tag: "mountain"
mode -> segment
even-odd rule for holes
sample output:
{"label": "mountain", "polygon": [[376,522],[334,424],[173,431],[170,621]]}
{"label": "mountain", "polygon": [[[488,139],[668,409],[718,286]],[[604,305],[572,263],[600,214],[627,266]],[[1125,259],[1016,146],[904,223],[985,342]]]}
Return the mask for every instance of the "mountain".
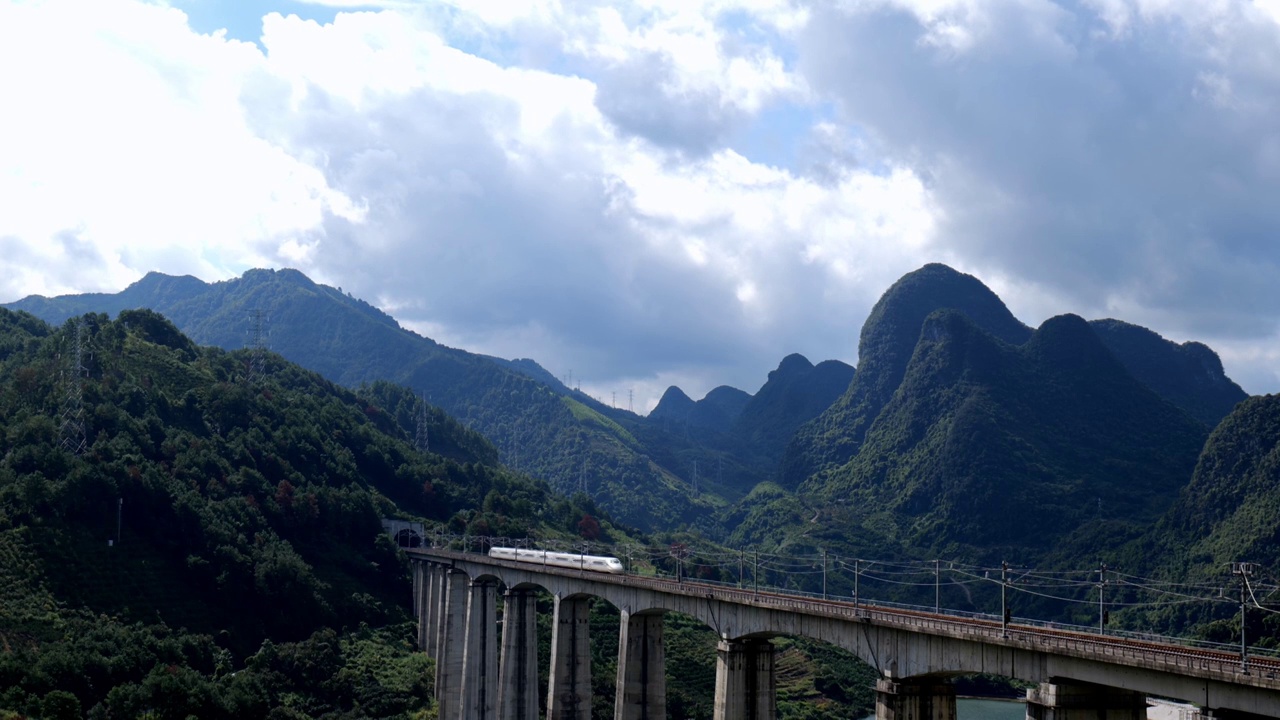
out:
{"label": "mountain", "polygon": [[784,444],[794,428],[818,414],[846,388],[853,368],[832,360],[813,366],[801,356],[789,356],[770,377],[758,399],[731,386],[718,387],[696,402],[672,387],[647,418],[610,407],[567,387],[532,359],[506,360],[450,348],[401,328],[390,316],[336,288],[318,285],[296,270],[250,270],[238,279],[215,283],[151,273],[117,295],[96,294],[53,298],[29,297],[9,305],[56,322],[84,310],[114,313],[130,307],[148,307],[165,315],[197,342],[235,350],[255,343],[255,325],[265,346],[349,388],[380,379],[403,384],[495,442],[504,464],[546,479],[562,492],[585,490],[618,520],[640,527],[663,529],[692,523],[714,531],[714,514],[774,474]]}
{"label": "mountain", "polygon": [[[449,523],[460,530],[524,536],[532,529],[572,536],[588,507],[557,498],[546,485],[488,465],[498,454],[488,442],[403,389],[381,384],[356,394],[277,357],[197,347],[162,316],[147,310],[122,310],[115,321],[96,314],[54,329],[28,314],[0,311],[0,715],[48,716],[257,718],[287,705],[306,716],[391,717],[422,711],[429,705],[425,660],[410,651],[408,567],[382,530],[380,518],[402,512]],[[429,430],[438,452],[419,452],[405,423]],[[501,512],[483,507],[491,496],[504,499]],[[262,374],[247,379],[244,366],[258,361]]]}
{"label": "mountain", "polygon": [[824,361],[815,366],[803,355],[793,354],[783,359],[776,370],[770,372],[767,381],[742,409],[730,431],[742,441],[758,449],[776,464],[780,461],[785,447],[799,426],[824,412],[847,390],[854,375],[854,367],[836,360]]}
{"label": "mountain", "polygon": [[1254,563],[1251,586],[1258,591],[1249,600],[1263,605],[1265,611],[1251,609],[1247,615],[1249,643],[1273,647],[1280,636],[1280,622],[1274,595],[1261,587],[1276,587],[1276,568],[1280,563],[1280,395],[1251,396],[1237,404],[1208,437],[1189,483],[1180,492],[1155,528],[1118,547],[1113,563],[1179,584],[1185,593],[1220,597],[1218,602],[1183,603],[1130,609],[1142,625],[1173,631],[1195,628],[1203,639],[1238,645],[1240,619],[1236,600],[1241,578],[1232,572],[1232,563]]}
{"label": "mountain", "polygon": [[527,358],[521,358],[509,360],[492,356],[481,355],[486,359],[515,371],[519,372],[560,392],[568,393],[570,389],[551,373],[535,361]]}
{"label": "mountain", "polygon": [[1249,396],[1240,387],[1226,376],[1220,360],[1214,351],[1199,342],[1174,343],[1145,328],[1114,319],[1092,320],[1090,325],[1098,336],[1131,374],[1156,392],[1210,427],[1214,427],[1240,402]]}
{"label": "mountain", "polygon": [[[546,484],[494,466],[499,451],[485,440],[405,388],[380,381],[353,392],[271,354],[198,347],[163,316],[148,310],[121,310],[115,320],[96,314],[54,329],[29,314],[0,310],[0,717],[197,717],[218,720],[301,718],[398,718],[432,716],[431,661],[415,651],[408,564],[384,533],[378,519],[391,515],[433,520],[451,533],[528,538],[563,546],[598,533],[601,540],[651,548],[635,557],[645,567],[669,558],[666,547],[621,531],[586,498],[558,496]],[[873,705],[873,670],[847,654],[804,640],[784,640],[779,646],[794,669],[779,692],[793,713],[813,718],[863,716]],[[707,672],[718,638],[713,630],[690,618],[672,617],[664,631],[672,707],[689,716],[711,717],[715,677]],[[611,713],[619,609],[599,602],[592,609],[594,694]],[[540,623],[540,642],[550,642],[550,627]],[[541,618],[549,618],[551,598],[544,596]]]}
{"label": "mountain", "polygon": [[1178,497],[1166,520],[1166,525],[1171,537],[1179,539],[1189,561],[1221,569],[1231,562],[1247,561],[1273,568],[1280,564],[1280,395],[1267,395],[1245,399],[1222,421],[1210,436],[1200,456],[1191,481]]}
{"label": "mountain", "polygon": [[[295,270],[250,270],[238,279],[208,284],[189,277],[173,278],[153,272],[119,294],[26,298],[9,306],[56,321],[82,311],[117,312],[128,307],[146,307],[162,313],[196,342],[234,350],[255,343],[255,324],[266,330],[258,335],[275,352],[349,388],[383,379],[407,386],[496,443],[505,464],[545,479],[564,493],[584,489],[619,520],[636,526],[661,528],[704,522],[724,503],[717,492],[692,493],[693,458],[728,469],[730,478],[716,488],[736,497],[738,484],[749,486],[757,481],[750,466],[713,458],[695,443],[676,435],[656,437],[638,416],[603,405],[583,393],[571,391],[531,360],[503,361],[447,347],[399,327],[395,320],[367,303],[313,281]],[[662,444],[649,448],[638,434]]]}
{"label": "mountain", "polygon": [[715,388],[701,400],[695,402],[676,386],[669,387],[658,404],[648,416],[648,421],[676,433],[700,430],[704,441],[727,448],[737,455],[754,457],[772,471],[781,459],[783,449],[798,427],[819,415],[847,390],[855,370],[843,362],[830,360],[814,365],[801,354],[792,354],[783,359],[776,370],[770,372],[766,382],[754,396],[732,387],[722,386]]}
{"label": "mountain", "polygon": [[916,346],[924,319],[939,309],[954,309],[969,317],[975,324],[1000,340],[1021,345],[1032,332],[1011,314],[1001,300],[976,278],[940,264],[930,264],[901,278],[885,292],[873,308],[861,331],[859,349],[859,364],[851,385],[843,395],[820,415],[799,429],[790,443],[783,461],[782,476],[785,487],[796,487],[806,478],[822,468],[842,465],[856,454],[870,426],[901,383]]}
{"label": "mountain", "polygon": [[751,396],[744,391],[727,386],[719,386],[711,391],[699,401],[694,401],[678,387],[670,386],[647,418],[652,422],[661,422],[665,427],[677,429],[684,425],[712,430],[726,433],[751,400]]}
{"label": "mountain", "polygon": [[4,306],[10,309],[27,312],[54,326],[60,325],[68,319],[93,312],[100,312],[114,315],[123,310],[149,306],[153,304],[171,306],[204,291],[206,283],[192,276],[170,276],[152,271],[120,293],[93,293],[55,297],[31,296]]}
{"label": "mountain", "polygon": [[666,421],[674,420],[683,423],[696,405],[696,402],[677,386],[669,386],[657,404],[648,416],[651,420]]}
{"label": "mountain", "polygon": [[[874,543],[908,555],[1063,561],[1097,556],[1103,547],[1122,546],[1150,532],[1190,479],[1211,427],[1243,397],[1210,349],[1198,343],[1173,344],[1147,329],[1114,320],[1088,322],[1071,315],[1052,318],[1033,331],[1014,318],[997,296],[974,277],[931,264],[903,277],[883,294],[861,331],[860,363],[846,392],[814,419],[800,426],[784,451],[780,487],[747,496],[726,511],[727,524],[739,523],[743,539],[803,544],[823,535],[844,536],[846,547]],[[769,395],[762,387],[752,403]]]}
{"label": "mountain", "polygon": [[860,519],[910,547],[991,557],[1044,555],[1071,535],[1089,536],[1109,520],[1152,525],[1190,476],[1207,429],[1133,378],[1080,317],[1062,316],[1046,321],[1022,346],[1013,346],[989,334],[960,312],[945,309],[928,316],[900,386],[871,426],[857,456],[843,467],[815,475],[802,486],[802,492],[849,504]]}

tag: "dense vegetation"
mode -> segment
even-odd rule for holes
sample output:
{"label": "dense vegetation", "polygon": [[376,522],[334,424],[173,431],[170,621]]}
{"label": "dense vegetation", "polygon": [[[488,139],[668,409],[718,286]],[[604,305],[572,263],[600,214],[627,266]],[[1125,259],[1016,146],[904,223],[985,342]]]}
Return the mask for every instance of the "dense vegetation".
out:
{"label": "dense vegetation", "polygon": [[[427,706],[421,659],[411,655],[405,611],[409,592],[405,563],[382,532],[380,518],[403,512],[448,523],[460,531],[520,536],[536,526],[573,534],[590,507],[553,496],[548,487],[487,464],[497,453],[486,441],[403,390],[382,383],[354,393],[270,355],[257,382],[245,377],[250,355],[198,347],[152,311],[123,311],[114,322],[96,314],[54,330],[31,316],[0,310],[0,649],[0,707],[37,716],[65,716],[77,707],[94,717],[256,717],[271,709],[281,717],[395,716]],[[425,421],[437,452],[420,453],[405,427],[409,418]],[[76,371],[77,341],[83,369]]]}
{"label": "dense vegetation", "polygon": [[[1207,623],[1209,637],[1224,642],[1239,642],[1239,615],[1233,602],[1239,578],[1231,576],[1232,562],[1256,563],[1252,580],[1255,587],[1275,586],[1280,577],[1280,395],[1251,397],[1238,405],[1210,435],[1189,483],[1178,495],[1171,509],[1155,529],[1126,548],[1130,556],[1155,558],[1155,565],[1166,578],[1211,585],[1218,583],[1230,590],[1226,601],[1215,606],[1193,605],[1176,610],[1145,613],[1144,622],[1169,629]],[[1249,618],[1249,644],[1280,647],[1280,617],[1275,612],[1251,612]],[[1271,604],[1276,598],[1259,594],[1258,601]]]}
{"label": "dense vegetation", "polygon": [[760,479],[751,463],[732,459],[726,451],[705,448],[676,429],[654,428],[636,415],[608,407],[579,392],[571,391],[532,361],[509,362],[450,348],[403,329],[385,313],[336,289],[316,284],[295,270],[252,270],[236,280],[207,284],[196,279],[151,273],[119,294],[27,298],[10,306],[55,322],[86,311],[114,313],[141,306],[162,313],[196,342],[234,350],[251,344],[255,316],[264,318],[271,350],[349,388],[381,380],[405,385],[495,443],[504,464],[546,480],[566,495],[584,488],[616,518],[639,527],[668,527],[702,523],[724,504],[719,493],[693,493],[694,466],[716,467],[721,488],[737,495]]}
{"label": "dense vegetation", "polygon": [[[0,310],[0,649],[0,711],[40,717],[360,718],[423,715],[431,708],[430,662],[413,648],[407,567],[383,533],[379,518],[404,513],[470,534],[627,540],[587,497],[558,497],[545,485],[496,467],[496,448],[405,388],[379,382],[351,392],[269,354],[257,379],[249,372],[254,354],[197,347],[154,311],[125,310],[114,321],[97,314],[52,329],[29,315]],[[668,619],[672,707],[687,717],[710,718],[714,679],[714,633],[689,618]],[[593,618],[600,717],[610,716],[618,610],[597,602]],[[840,716],[849,710],[844,699],[813,690],[800,699],[813,717]],[[818,649],[795,655],[797,663],[853,662],[848,656]],[[84,375],[73,372],[77,337],[83,351]],[[78,393],[81,415],[68,404]]]}
{"label": "dense vegetation", "polygon": [[[1076,569],[1098,564],[1175,579],[1220,580],[1225,562],[1280,562],[1280,406],[1273,397],[1245,399],[1211,350],[1194,342],[1177,345],[1134,325],[1061,316],[1031,330],[976,278],[930,264],[888,289],[862,328],[859,367],[787,356],[756,395],[721,386],[697,402],[673,387],[648,419],[608,407],[566,387],[533,361],[490,358],[444,347],[404,330],[373,307],[290,271],[253,271],[227,284],[151,275],[118,295],[28,299],[21,304],[54,320],[87,310],[120,314],[87,318],[88,373],[82,381],[86,448],[79,455],[65,448],[73,324],[54,330],[28,315],[0,312],[0,602],[0,640],[14,649],[0,667],[0,707],[53,717],[75,708],[104,717],[152,710],[162,716],[254,714],[259,709],[317,717],[405,715],[425,708],[423,672],[401,628],[408,591],[402,561],[378,536],[377,517],[401,511],[474,534],[582,534],[607,513],[649,533],[656,544],[745,547],[815,558],[819,553],[921,564],[937,558]],[[869,669],[819,643],[779,641],[780,705],[792,717],[835,717],[866,706]],[[671,713],[708,718],[715,636],[687,618],[670,617],[667,626]],[[1238,631],[1226,605],[1125,610],[1119,622],[1232,640]],[[198,348],[162,317],[137,306],[158,308],[198,340],[233,349],[244,346],[251,310],[271,316],[271,347],[321,373],[328,381],[269,355],[262,381],[247,371],[253,354]],[[617,611],[598,602],[592,612],[599,717],[609,715]],[[1018,612],[1089,623],[1093,609],[1032,600]],[[1249,618],[1250,643],[1273,643],[1276,614]],[[138,649],[101,669],[91,658],[103,642]],[[952,603],[990,610],[991,590],[981,584]],[[731,567],[692,563],[688,573],[732,582]],[[784,586],[815,590],[818,574],[770,577]],[[884,587],[876,598],[927,603],[902,588]],[[848,573],[832,577],[832,594],[850,593]],[[363,675],[375,655],[391,675]],[[337,688],[331,679],[349,672],[366,679]],[[499,463],[550,480],[549,486],[499,467]],[[602,540],[636,534],[612,525]]]}
{"label": "dense vegetation", "polygon": [[[1070,315],[1052,319],[1035,332],[1016,320],[994,294],[973,278],[934,264],[904,277],[884,294],[863,328],[859,367],[846,394],[795,433],[784,460],[781,483],[761,485],[721,515],[733,542],[809,554],[822,549],[845,556],[924,561],[939,557],[997,565],[1001,562],[1078,570],[1104,561],[1131,572],[1164,572],[1167,550],[1188,558],[1165,534],[1189,499],[1203,493],[1201,481],[1187,485],[1210,429],[1243,395],[1209,349],[1195,343],[1175,345],[1142,328],[1111,320],[1086,323]],[[1240,555],[1277,542],[1263,522],[1233,526]],[[1184,615],[1134,623],[1183,631],[1200,619]],[[1208,503],[1221,509],[1225,499],[1241,499],[1238,480],[1219,480],[1223,488]],[[1078,619],[1070,608],[1039,602],[1040,615]],[[1266,501],[1244,500],[1245,517],[1264,518]],[[975,609],[991,606],[982,594],[960,599]],[[1201,537],[1209,528],[1182,529],[1183,537]],[[1196,476],[1214,455],[1211,441]],[[1203,551],[1190,564],[1210,562]],[[1249,438],[1262,431],[1250,426]]]}
{"label": "dense vegetation", "polygon": [[1174,343],[1145,328],[1113,319],[1090,321],[1090,325],[1099,338],[1134,377],[1163,397],[1212,429],[1248,395],[1224,374],[1220,359],[1209,347],[1197,342]]}
{"label": "dense vegetation", "polygon": [[827,467],[842,465],[855,455],[871,424],[899,387],[915,348],[925,318],[936,310],[948,308],[962,312],[980,327],[1002,340],[1016,344],[1025,340],[1031,332],[1010,313],[1000,300],[976,278],[958,273],[943,265],[931,264],[905,276],[889,288],[873,308],[861,331],[858,370],[844,395],[819,416],[799,429],[789,445],[783,467],[783,481],[789,487],[796,487],[814,473]]}

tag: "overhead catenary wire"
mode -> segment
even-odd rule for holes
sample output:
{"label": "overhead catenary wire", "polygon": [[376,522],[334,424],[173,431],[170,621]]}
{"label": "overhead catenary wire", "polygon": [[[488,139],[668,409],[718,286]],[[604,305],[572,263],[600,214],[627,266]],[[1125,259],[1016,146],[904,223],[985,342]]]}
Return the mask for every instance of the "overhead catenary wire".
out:
{"label": "overhead catenary wire", "polygon": [[[1227,595],[1225,583],[1182,581],[1144,577],[1109,569],[1100,578],[1098,568],[1086,570],[1008,567],[1007,582],[1000,581],[1001,567],[956,561],[910,560],[873,560],[829,554],[824,554],[750,551],[683,541],[665,546],[642,544],[615,545],[562,538],[482,538],[439,532],[435,542],[483,550],[501,543],[590,554],[625,554],[630,562],[647,562],[660,574],[672,572],[676,561],[719,583],[729,577],[744,582],[743,559],[751,558],[750,584],[754,587],[785,587],[789,593],[816,582],[811,578],[824,574],[824,564],[830,581],[850,583],[856,588],[860,579],[864,588],[880,584],[905,588],[962,590],[969,604],[974,600],[968,588],[982,584],[1001,585],[1008,591],[1064,604],[1091,605],[1099,602],[1097,594],[1100,580],[1110,588],[1106,605],[1112,608],[1151,608],[1185,606],[1200,603],[1217,607],[1238,602]],[[1248,607],[1279,615],[1280,610],[1263,604],[1280,590],[1275,582],[1255,582],[1247,576],[1242,579]],[[1267,579],[1277,577],[1259,568]]]}

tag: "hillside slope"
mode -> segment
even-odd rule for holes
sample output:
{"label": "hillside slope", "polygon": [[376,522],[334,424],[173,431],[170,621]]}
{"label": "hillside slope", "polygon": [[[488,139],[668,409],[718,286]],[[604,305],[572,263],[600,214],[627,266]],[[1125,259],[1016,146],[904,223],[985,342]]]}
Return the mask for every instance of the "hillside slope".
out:
{"label": "hillside slope", "polygon": [[1184,548],[1185,560],[1191,564],[1221,568],[1232,562],[1245,561],[1259,563],[1269,568],[1280,568],[1280,395],[1250,397],[1239,404],[1211,434],[1199,458],[1191,481],[1179,495],[1165,522],[1165,528],[1176,547]]}
{"label": "hillside slope", "polygon": [[802,493],[848,503],[863,522],[912,547],[968,556],[1043,556],[1070,535],[1091,536],[1099,525],[1116,518],[1133,525],[1151,525],[1190,476],[1207,431],[1201,425],[1133,379],[1080,317],[1064,316],[1047,320],[1022,347],[1009,345],[983,331],[958,311],[941,311],[926,318],[920,340],[899,388],[869,429],[858,455],[844,466],[811,477],[801,488]]}
{"label": "hillside slope", "polygon": [[799,429],[787,449],[782,471],[784,485],[795,488],[806,478],[823,468],[842,465],[856,454],[870,426],[901,383],[920,335],[920,329],[926,317],[941,308],[961,311],[978,326],[1005,342],[1021,344],[1032,332],[1011,314],[1000,299],[973,276],[962,274],[944,265],[930,264],[902,277],[881,296],[861,329],[859,348],[859,364],[849,389],[822,414]]}
{"label": "hillside slope", "polygon": [[[138,717],[151,708],[164,708],[158,717],[256,718],[289,703],[305,715],[394,716],[427,707],[423,661],[410,655],[407,628],[373,632],[366,628],[406,621],[408,570],[382,531],[380,518],[402,512],[451,523],[459,529],[520,536],[535,527],[573,532],[586,509],[556,497],[547,486],[485,464],[497,454],[485,440],[401,389],[380,384],[359,395],[268,354],[256,381],[244,377],[249,354],[197,347],[162,316],[150,311],[124,310],[114,322],[99,314],[53,329],[31,316],[0,309],[0,689],[0,708],[49,717],[52,707],[96,708],[96,716]],[[437,440],[437,453],[416,450],[404,421],[420,419]],[[368,676],[366,653],[382,654],[382,679]],[[505,498],[502,514],[482,510],[490,494]]]}
{"label": "hillside slope", "polygon": [[1114,319],[1092,320],[1090,325],[1098,336],[1130,373],[1153,390],[1211,428],[1215,426],[1240,402],[1249,396],[1238,385],[1227,377],[1217,354],[1205,345],[1196,342],[1174,343],[1145,328]]}
{"label": "hillside slope", "polygon": [[846,392],[854,376],[854,367],[836,360],[827,360],[814,365],[802,355],[792,354],[783,359],[776,370],[770,372],[766,382],[744,407],[729,431],[742,442],[756,448],[776,465],[780,462],[787,444],[800,426],[820,415]]}
{"label": "hillside slope", "polygon": [[[641,418],[607,407],[554,381],[549,385],[534,378],[547,374],[533,362],[496,362],[490,358],[447,347],[401,328],[389,315],[336,289],[318,284],[295,270],[251,270],[239,279],[210,284],[152,273],[119,294],[25,299],[10,305],[55,320],[86,309],[112,313],[127,307],[147,307],[163,314],[196,342],[234,350],[249,345],[255,317],[264,318],[269,331],[267,342],[272,350],[347,387],[383,379],[408,386],[495,443],[505,464],[549,481],[558,491],[573,492],[583,488],[618,519],[636,526],[660,528],[703,522],[724,502],[715,494],[691,492],[692,463],[664,465],[663,459],[683,454],[705,455],[694,446],[674,436],[655,449],[638,440],[634,431]],[[734,473],[740,466],[724,462]]]}

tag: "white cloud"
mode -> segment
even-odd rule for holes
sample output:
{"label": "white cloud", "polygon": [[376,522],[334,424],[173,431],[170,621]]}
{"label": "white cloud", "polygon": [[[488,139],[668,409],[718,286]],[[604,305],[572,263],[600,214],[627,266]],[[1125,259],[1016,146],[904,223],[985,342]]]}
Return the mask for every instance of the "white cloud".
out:
{"label": "white cloud", "polygon": [[[323,211],[351,212],[350,202],[326,188],[321,173],[249,133],[241,119],[238,96],[246,78],[256,72],[261,60],[254,47],[188,32],[181,12],[127,2],[104,1],[69,9],[65,3],[0,4],[0,66],[31,71],[0,73],[0,93],[8,110],[0,115],[0,195],[7,207],[0,215],[0,234],[26,249],[22,268],[5,268],[24,279],[6,291],[41,292],[116,288],[152,266],[222,278],[261,261],[252,249],[253,241],[279,237],[317,224]],[[74,246],[49,240],[71,234],[79,240]]]}
{"label": "white cloud", "polygon": [[[924,179],[938,208],[937,237],[948,255],[981,277],[1018,278],[1017,286],[1036,285],[1026,304],[1093,317],[1128,310],[1120,316],[1176,337],[1252,337],[1264,345],[1273,342],[1280,289],[1272,280],[1280,263],[1274,239],[1280,232],[1280,182],[1275,163],[1280,135],[1280,27],[1249,3],[1131,2],[894,2],[859,2],[817,13],[801,41],[800,66],[814,91],[838,98],[843,120],[871,137],[865,154],[899,163]],[[1006,298],[1017,311],[1021,300]]]}
{"label": "white cloud", "polygon": [[[332,217],[300,247],[294,242],[281,245],[278,256],[397,309],[397,316],[447,342],[501,355],[531,355],[550,367],[577,367],[582,377],[605,377],[710,365],[749,386],[797,344],[847,356],[852,352],[858,314],[891,279],[921,263],[933,227],[927,190],[908,170],[831,168],[823,181],[754,163],[729,149],[683,158],[619,131],[596,106],[596,84],[584,78],[501,64],[450,48],[435,22],[415,16],[382,13],[342,15],[330,26],[272,15],[263,26],[269,69],[290,84],[289,102],[249,103],[250,126],[294,157],[320,159],[327,186],[361,203],[367,212],[357,219]],[[858,300],[839,313],[814,311],[833,297]],[[816,343],[807,336],[816,325],[827,339]],[[736,357],[759,358],[732,369]],[[874,277],[870,290],[851,282]]]}
{"label": "white cloud", "polygon": [[[751,390],[787,352],[853,361],[858,328],[876,298],[898,275],[938,259],[989,280],[1028,323],[1064,311],[1141,321],[1170,336],[1230,342],[1229,370],[1258,379],[1275,343],[1277,192],[1280,187],[1280,28],[1265,3],[1005,0],[851,0],[837,5],[776,0],[641,0],[630,4],[557,2],[321,3],[381,10],[339,13],[329,25],[271,13],[264,20],[261,47],[192,32],[177,10],[125,0],[92,3],[0,4],[0,64],[34,71],[0,74],[0,93],[16,111],[0,115],[0,293],[114,289],[152,269],[221,278],[258,264],[293,265],[382,305],[442,341],[496,354],[532,356],[558,375],[570,368],[600,392],[622,382],[647,389],[677,378],[694,397],[725,381]],[[794,162],[765,165],[731,138],[753,126],[796,143]],[[790,126],[768,124],[778,109],[793,112]]]}

